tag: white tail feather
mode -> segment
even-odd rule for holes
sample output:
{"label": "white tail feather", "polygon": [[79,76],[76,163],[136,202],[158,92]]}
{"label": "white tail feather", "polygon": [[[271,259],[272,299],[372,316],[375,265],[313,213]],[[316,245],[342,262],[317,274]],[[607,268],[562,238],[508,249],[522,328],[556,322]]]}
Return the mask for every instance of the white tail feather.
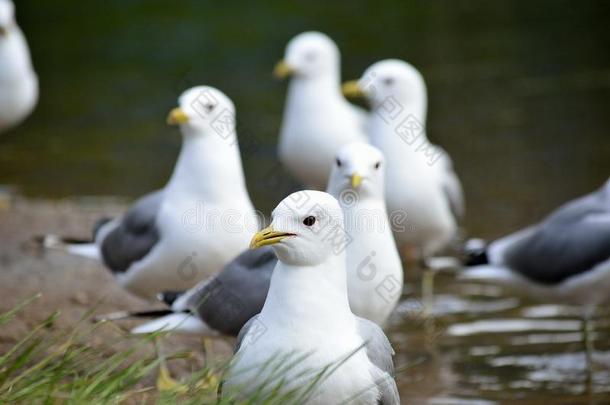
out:
{"label": "white tail feather", "polygon": [[83,257],[94,260],[100,261],[101,259],[99,248],[94,242],[73,244],[64,242],[61,237],[57,235],[49,234],[50,235],[45,235],[42,241],[42,245],[45,249],[62,251],[72,255]]}
{"label": "white tail feather", "polygon": [[176,332],[184,334],[203,335],[216,335],[206,324],[194,315],[186,313],[174,313],[151,321],[138,326],[132,329],[130,333],[139,334],[144,334],[164,331],[165,332]]}
{"label": "white tail feather", "polygon": [[464,270],[459,273],[459,279],[476,280],[498,282],[508,282],[512,281],[516,278],[507,267],[491,265],[480,265],[464,269]]}
{"label": "white tail feather", "polygon": [[437,257],[431,257],[426,259],[425,262],[426,266],[431,270],[436,271],[443,271],[456,270],[462,267],[462,263],[457,258],[448,256],[439,256]]}

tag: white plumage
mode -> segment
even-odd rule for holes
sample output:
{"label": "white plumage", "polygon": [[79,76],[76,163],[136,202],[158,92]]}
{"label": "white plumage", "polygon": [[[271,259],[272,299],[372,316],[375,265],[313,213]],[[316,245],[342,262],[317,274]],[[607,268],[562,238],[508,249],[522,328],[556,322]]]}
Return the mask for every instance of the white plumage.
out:
{"label": "white plumage", "polygon": [[401,261],[388,219],[384,196],[384,175],[386,162],[381,152],[373,146],[363,143],[354,143],[343,146],[337,153],[337,159],[332,170],[327,191],[338,199],[344,214],[346,231],[351,240],[346,249],[347,255],[347,279],[350,307],[355,314],[383,326],[397,304],[403,290],[403,270]]}
{"label": "white plumage", "polygon": [[[379,326],[352,315],[348,301],[344,250],[337,249],[338,240],[333,237],[330,243],[329,234],[344,237],[342,209],[333,197],[326,193],[311,191],[302,191],[289,196],[274,210],[272,225],[257,234],[253,240],[253,246],[273,245],[279,260],[272,277],[270,289],[262,312],[244,327],[238,338],[237,351],[223,386],[223,396],[239,398],[257,391],[269,377],[273,381],[263,390],[269,392],[277,387],[280,392],[307,387],[328,366],[334,367],[334,371],[325,373],[320,381],[313,385],[313,390],[296,402],[314,404],[344,403],[367,404],[379,403],[399,404],[398,393],[393,379],[392,350]],[[278,376],[273,373],[287,355],[292,360],[301,359]]]}
{"label": "white plumage", "polygon": [[[183,145],[173,173],[165,188],[142,198],[122,217],[102,225],[98,230],[93,244],[76,246],[64,243],[58,246],[72,253],[83,253],[92,258],[101,257],[123,287],[142,297],[153,298],[159,293],[167,290],[180,291],[192,287],[199,281],[215,273],[247,247],[250,237],[259,227],[258,219],[247,192],[235,130],[235,109],[231,100],[213,87],[200,86],[188,90],[182,94],[179,100],[180,107],[173,110],[168,119],[170,123],[181,126]],[[47,245],[54,247],[59,243],[47,240]]]}
{"label": "white plumage", "polygon": [[9,0],[0,0],[0,133],[19,124],[33,111],[38,99],[38,78],[33,69],[29,50],[25,37],[15,21],[14,10],[14,4]]}
{"label": "white plumage", "polygon": [[427,97],[425,83],[420,73],[408,63],[398,60],[383,60],[369,67],[357,83],[346,84],[346,90],[356,85],[368,100],[371,107],[368,125],[370,142],[384,153],[387,162],[386,179],[386,198],[389,211],[395,226],[395,234],[400,250],[415,252],[421,257],[429,257],[448,245],[457,232],[457,220],[463,213],[464,207],[461,185],[453,170],[451,160],[445,151],[428,141],[425,127],[427,106]]}
{"label": "white plumage", "polygon": [[320,190],[325,189],[335,154],[340,146],[350,142],[366,140],[365,128],[366,122],[365,112],[346,101],[340,91],[340,53],[335,43],[327,36],[318,32],[305,32],[292,39],[287,46],[285,56],[280,73],[292,75],[288,89],[279,139],[279,157],[281,162],[295,177],[309,188]]}
{"label": "white plumage", "polygon": [[[403,269],[388,220],[384,199],[383,186],[385,163],[381,152],[373,146],[363,143],[354,143],[343,146],[337,153],[337,159],[331,173],[327,192],[337,198],[344,214],[345,226],[349,241],[346,247],[347,282],[350,308],[354,314],[383,326],[397,304],[403,289]],[[236,335],[250,318],[261,311],[269,288],[269,281],[277,260],[273,252],[257,249],[244,252],[213,277],[202,282],[176,299],[171,306],[172,313],[134,328],[133,333],[149,333],[163,329],[187,333],[200,333],[207,336]]]}

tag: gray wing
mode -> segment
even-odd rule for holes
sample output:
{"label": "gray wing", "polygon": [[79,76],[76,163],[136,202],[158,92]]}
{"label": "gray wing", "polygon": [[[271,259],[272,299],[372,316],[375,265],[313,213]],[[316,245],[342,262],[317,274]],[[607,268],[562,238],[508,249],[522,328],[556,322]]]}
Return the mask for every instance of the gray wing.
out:
{"label": "gray wing", "polygon": [[199,285],[187,298],[186,305],[191,311],[195,313],[210,327],[226,335],[236,336],[248,321],[262,310],[269,288],[272,273],[277,261],[274,251],[270,246],[257,249],[245,251],[224,267],[222,271],[212,278]]}
{"label": "gray wing", "polygon": [[[443,154],[438,163],[443,165],[442,182],[442,189],[446,196],[453,214],[456,219],[461,220],[465,213],[465,204],[462,186],[461,183],[454,170],[452,161],[448,154],[441,147],[442,154]],[[437,148],[441,148],[438,145]]]}
{"label": "gray wing", "polygon": [[586,271],[598,264],[610,258],[610,191],[605,187],[593,193],[563,205],[530,231],[528,235],[518,240],[513,244],[507,247],[503,258],[507,266],[534,281],[544,284],[555,284],[560,283],[568,278]]}
{"label": "gray wing", "polygon": [[380,399],[378,403],[384,405],[389,405],[400,404],[399,394],[394,377],[394,369],[393,358],[394,352],[388,339],[380,327],[376,324],[366,319],[357,317],[358,325],[358,332],[366,343],[366,352],[369,359],[376,367],[374,374],[374,378],[380,391],[381,395]]}
{"label": "gray wing", "polygon": [[159,234],[156,224],[156,217],[163,199],[163,191],[159,190],[142,197],[131,207],[113,229],[108,232],[101,242],[101,252],[104,263],[114,272],[126,272],[132,263],[141,259],[147,254],[159,240]]}

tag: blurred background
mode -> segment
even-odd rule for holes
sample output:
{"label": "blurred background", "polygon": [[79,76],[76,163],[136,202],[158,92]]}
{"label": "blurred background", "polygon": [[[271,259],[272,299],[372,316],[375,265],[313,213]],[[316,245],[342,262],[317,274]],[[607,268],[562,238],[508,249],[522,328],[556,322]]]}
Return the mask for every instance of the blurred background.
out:
{"label": "blurred background", "polygon": [[[18,20],[27,37],[41,85],[41,99],[35,112],[24,124],[0,137],[0,184],[34,201],[56,201],[75,196],[116,196],[130,200],[166,183],[180,148],[180,132],[165,125],[166,116],[183,90],[197,84],[210,84],[227,93],[237,106],[238,131],[249,190],[256,206],[266,214],[296,185],[282,170],[276,160],[276,145],[287,84],[272,80],[271,71],[289,39],[305,30],[321,30],[334,39],[341,50],[343,79],[357,78],[371,63],[384,58],[407,59],[423,73],[429,89],[428,137],[448,150],[465,187],[467,206],[466,228],[470,236],[496,237],[538,220],[560,204],[599,187],[610,176],[610,1],[523,0],[505,1],[466,0],[456,1],[433,0],[336,2],[236,2],[107,0],[103,2],[18,0]],[[607,403],[610,387],[610,323],[597,322],[597,356],[608,365],[594,373],[592,392],[585,380],[577,310],[536,304],[508,296],[495,287],[460,286],[440,276],[434,311],[435,332],[431,335],[416,298],[404,300],[388,333],[397,351],[396,363],[407,366],[398,377],[404,402],[444,404],[488,404],[519,399],[523,403]],[[24,229],[29,222],[1,216],[0,241],[12,240],[13,251],[2,250],[0,265],[12,269],[15,288],[7,286],[9,296],[25,278],[23,268],[37,268],[41,276],[30,283],[33,290],[57,283],[53,271],[73,271],[63,289],[74,289],[74,282],[93,295],[100,285],[113,285],[109,276],[92,286],[78,273],[79,261],[46,262],[16,258],[17,240],[61,227],[84,235],[100,212],[110,209],[101,202],[97,212],[76,215],[73,204],[49,206],[30,202],[18,212],[22,219],[37,213],[36,227]],[[92,302],[77,296],[72,300],[86,307]]]}
{"label": "blurred background", "polygon": [[36,111],[25,124],[0,138],[0,184],[16,186],[26,196],[58,198],[75,195],[115,195],[135,197],[166,183],[181,144],[179,133],[165,125],[165,116],[182,90],[196,84],[211,84],[225,91],[236,103],[247,181],[256,206],[267,213],[286,194],[284,187],[269,187],[264,178],[272,174],[288,185],[291,180],[276,169],[276,145],[286,86],[271,78],[272,65],[282,56],[286,42],[298,32],[314,29],[328,33],[343,51],[343,79],[357,78],[375,60],[392,57],[405,59],[421,70],[428,84],[429,96],[428,136],[449,150],[465,188],[467,200],[467,225],[471,233],[487,237],[501,234],[535,220],[562,202],[597,187],[610,175],[610,144],[607,140],[610,123],[610,3],[603,1],[526,0],[494,2],[482,0],[452,1],[430,0],[347,2],[267,2],[265,7],[248,1],[230,5],[218,2],[184,1],[177,2],[112,0],[101,2],[19,0],[18,19],[27,36],[41,84],[41,99]]}

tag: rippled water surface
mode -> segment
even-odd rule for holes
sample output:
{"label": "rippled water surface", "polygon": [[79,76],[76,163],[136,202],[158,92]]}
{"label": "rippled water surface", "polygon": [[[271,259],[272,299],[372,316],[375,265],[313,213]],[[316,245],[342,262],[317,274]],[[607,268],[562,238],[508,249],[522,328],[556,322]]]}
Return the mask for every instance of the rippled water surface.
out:
{"label": "rippled water surface", "polygon": [[[116,195],[132,198],[165,184],[179,148],[179,134],[163,123],[181,90],[197,83],[212,84],[224,90],[237,104],[242,151],[249,188],[256,205],[267,214],[294,185],[276,163],[275,146],[286,85],[272,81],[270,72],[288,39],[298,32],[312,28],[325,31],[337,41],[343,52],[343,72],[346,79],[357,77],[372,61],[394,56],[409,60],[423,72],[429,89],[428,135],[449,150],[464,184],[468,208],[465,227],[470,234],[491,238],[528,224],[562,202],[600,186],[610,173],[610,36],[608,26],[610,3],[603,1],[462,1],[354,2],[349,4],[271,1],[265,8],[255,2],[137,1],[116,0],[100,2],[18,0],[19,19],[28,36],[41,82],[42,97],[37,111],[25,125],[0,138],[0,184],[12,185],[27,196],[59,198],[76,195]],[[432,317],[421,308],[417,275],[410,274],[412,293],[407,294],[390,329],[401,371],[399,381],[405,402],[443,404],[478,404],[518,402],[523,404],[610,403],[610,317],[602,311],[596,316],[595,333],[598,366],[587,383],[578,309],[525,301],[492,286],[458,283],[451,274],[438,275]]]}
{"label": "rippled water surface", "polygon": [[[397,363],[401,368],[398,379],[401,389],[415,403],[448,404],[477,404],[510,403],[540,404],[544,403],[561,404],[604,404],[610,402],[610,312],[600,308],[594,318],[594,369],[589,373],[586,366],[582,329],[581,312],[580,308],[538,303],[526,300],[498,287],[457,282],[453,274],[439,274],[436,279],[436,293],[433,305],[428,310],[417,292],[412,292],[404,299],[394,317],[389,335],[397,351]],[[416,279],[411,285],[417,285]]]}

